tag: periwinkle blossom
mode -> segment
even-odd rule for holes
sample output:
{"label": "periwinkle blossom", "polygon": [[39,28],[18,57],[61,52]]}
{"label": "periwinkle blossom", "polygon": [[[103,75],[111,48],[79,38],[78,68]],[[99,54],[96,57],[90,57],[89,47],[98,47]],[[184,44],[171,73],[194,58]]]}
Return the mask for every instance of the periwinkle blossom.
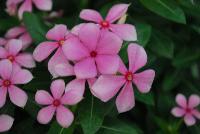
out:
{"label": "periwinkle blossom", "polygon": [[46,37],[46,38],[51,41],[46,41],[39,44],[36,48],[33,53],[34,59],[39,62],[43,61],[43,60],[47,59],[48,56],[56,50],[55,54],[52,56],[48,63],[48,69],[53,76],[53,77],[57,77],[57,75],[54,68],[56,67],[54,66],[60,63],[64,63],[63,62],[69,65],[69,67],[71,70],[72,73],[73,71],[73,69],[68,62],[67,58],[66,57],[63,52],[63,47],[66,41],[67,43],[70,38],[74,38],[72,34],[68,31],[66,26],[61,24],[58,25],[56,25],[51,29],[47,32]]}
{"label": "periwinkle blossom", "polygon": [[73,114],[65,105],[69,106],[74,105],[81,101],[83,97],[84,90],[83,88],[79,88],[79,84],[71,86],[71,85],[68,84],[65,88],[65,84],[63,80],[56,80],[52,82],[51,87],[50,89],[53,96],[50,95],[47,91],[43,90],[38,90],[35,96],[35,99],[37,103],[41,105],[45,105],[47,107],[42,108],[39,112],[37,118],[38,121],[42,124],[48,124],[52,119],[54,115],[55,114],[56,114],[56,118],[58,122],[62,127],[66,128],[70,126],[74,119],[74,115]]}
{"label": "periwinkle blossom", "polygon": [[16,66],[14,67],[10,61],[8,60],[3,60],[1,61],[0,62],[0,108],[3,107],[6,101],[7,93],[9,94],[9,97],[12,103],[18,106],[23,108],[26,104],[28,97],[26,93],[21,89],[16,86],[18,85],[25,84],[31,81],[33,77],[31,73],[28,70],[22,69]]}
{"label": "periwinkle blossom", "polygon": [[110,31],[117,35],[122,39],[128,41],[136,41],[137,39],[137,35],[136,30],[134,26],[129,24],[115,24],[116,21],[123,17],[126,13],[128,9],[129,5],[130,4],[116,4],[118,5],[114,5],[109,11],[105,19],[103,19],[101,15],[96,11],[91,9],[86,9],[82,10],[80,14],[80,18],[84,19],[84,20],[93,22],[99,25],[100,28],[104,31]]}
{"label": "periwinkle blossom", "polygon": [[21,20],[23,16],[24,11],[25,12],[32,12],[33,4],[37,7],[37,9],[44,11],[50,11],[52,8],[52,0],[7,0],[6,5],[6,10],[9,14],[10,15],[12,16],[18,14],[18,16]]}
{"label": "periwinkle blossom", "polygon": [[22,48],[22,41],[20,40],[14,39],[12,39],[8,41],[5,47],[6,48],[0,47],[0,59],[7,59],[11,61],[9,62],[12,62],[14,66],[24,67],[27,68],[31,68],[35,67],[35,62],[33,58],[32,54],[23,52],[21,52]]}
{"label": "periwinkle blossom", "polygon": [[129,44],[128,49],[129,68],[128,70],[122,62],[121,60],[119,70],[120,75],[101,75],[97,80],[92,87],[92,91],[95,95],[97,97],[104,102],[107,102],[117,94],[122,86],[124,86],[123,87],[116,99],[116,105],[119,113],[125,112],[128,111],[133,108],[135,104],[134,93],[132,85],[133,82],[137,87],[138,89],[141,93],[148,93],[150,89],[155,76],[155,74],[154,70],[149,69],[139,73],[138,70],[139,69],[145,65],[147,61],[147,56],[145,51],[144,48],[136,44]]}
{"label": "periwinkle blossom", "polygon": [[171,111],[172,114],[176,117],[183,117],[184,119],[184,121],[187,126],[191,126],[195,124],[196,123],[196,119],[194,118],[200,119],[200,113],[197,108],[197,107],[200,103],[200,97],[197,95],[193,94],[190,96],[188,102],[186,98],[183,94],[178,94],[176,97],[176,102],[178,105],[178,106],[173,108]]}
{"label": "periwinkle blossom", "polygon": [[13,124],[14,120],[12,117],[11,117],[7,115],[3,114],[1,115],[0,116],[0,132],[5,132],[9,130],[9,128],[10,130]]}
{"label": "periwinkle blossom", "polygon": [[78,38],[70,38],[69,41],[64,43],[63,47],[63,51],[67,58],[75,63],[74,67],[74,71],[77,78],[80,79],[87,79],[96,77],[99,73],[102,74],[112,74],[116,73],[119,66],[119,58],[118,53],[121,48],[122,42],[122,41],[119,37],[114,34],[110,32],[108,32],[102,33],[98,27],[98,26],[92,23],[88,23],[83,26],[78,32]]}

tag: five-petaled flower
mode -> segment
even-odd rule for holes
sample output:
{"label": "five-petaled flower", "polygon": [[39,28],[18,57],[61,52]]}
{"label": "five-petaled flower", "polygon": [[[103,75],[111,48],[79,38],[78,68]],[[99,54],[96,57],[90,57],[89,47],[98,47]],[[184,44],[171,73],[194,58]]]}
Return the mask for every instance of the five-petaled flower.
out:
{"label": "five-petaled flower", "polygon": [[0,132],[4,132],[7,131],[12,127],[14,120],[13,118],[7,115],[3,114],[1,115],[0,116]]}
{"label": "five-petaled flower", "polygon": [[58,122],[61,126],[66,128],[70,126],[74,119],[74,116],[72,112],[67,108],[63,105],[74,105],[81,101],[83,97],[83,93],[84,93],[83,89],[79,88],[78,87],[77,89],[78,85],[74,86],[70,85],[67,85],[65,89],[65,84],[63,80],[56,80],[52,82],[51,87],[51,92],[53,96],[50,95],[47,91],[43,90],[38,90],[35,96],[35,99],[37,103],[43,105],[47,105],[46,107],[42,108],[39,112],[37,117],[38,121],[42,124],[46,124],[50,122],[54,115],[55,112],[56,114],[56,118]]}
{"label": "five-petaled flower", "polygon": [[91,89],[95,95],[96,96],[103,101],[106,102],[116,95],[122,86],[124,85],[123,89],[121,91],[117,97],[116,102],[117,108],[120,113],[125,112],[133,108],[135,104],[134,94],[132,84],[132,82],[136,85],[138,89],[141,93],[145,93],[149,92],[150,89],[155,76],[155,74],[154,70],[149,69],[144,71],[140,73],[136,72],[139,69],[145,65],[147,61],[147,56],[145,51],[144,48],[136,44],[129,44],[128,49],[129,69],[128,71],[125,66],[121,60],[119,69],[120,75],[101,75],[94,84]]}
{"label": "five-petaled flower", "polygon": [[185,96],[181,94],[178,94],[176,97],[176,102],[178,105],[178,107],[174,107],[171,111],[172,114],[176,117],[184,117],[184,121],[187,126],[191,126],[195,124],[196,122],[195,116],[198,119],[200,119],[200,113],[196,108],[200,103],[200,98],[199,96],[194,94],[190,96],[188,101],[187,101]]}

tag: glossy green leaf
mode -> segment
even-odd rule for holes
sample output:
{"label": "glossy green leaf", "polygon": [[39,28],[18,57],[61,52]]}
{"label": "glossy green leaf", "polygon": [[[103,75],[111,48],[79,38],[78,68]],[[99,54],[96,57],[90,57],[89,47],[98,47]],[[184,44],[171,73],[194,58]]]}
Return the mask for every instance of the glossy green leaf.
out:
{"label": "glossy green leaf", "polygon": [[49,129],[47,134],[73,134],[74,129],[75,125],[73,124],[68,128],[64,128],[60,126],[57,122],[58,121],[54,121],[51,126],[50,129]]}
{"label": "glossy green leaf", "polygon": [[144,103],[148,105],[154,106],[155,104],[154,100],[154,96],[153,92],[145,93],[146,94],[142,93],[141,93],[137,90],[134,90],[136,100],[137,100]]}

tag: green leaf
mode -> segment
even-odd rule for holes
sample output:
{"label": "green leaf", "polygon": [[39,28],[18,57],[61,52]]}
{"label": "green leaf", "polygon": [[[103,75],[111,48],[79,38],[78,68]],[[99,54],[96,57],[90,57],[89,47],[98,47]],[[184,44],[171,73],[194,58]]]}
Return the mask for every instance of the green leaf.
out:
{"label": "green leaf", "polygon": [[140,93],[138,90],[134,90],[136,100],[137,100],[144,103],[148,105],[154,106],[155,105],[154,96],[153,92],[151,92],[144,94]]}
{"label": "green leaf", "polygon": [[60,126],[57,122],[58,121],[54,121],[51,126],[48,132],[46,133],[49,134],[73,134],[74,129],[75,125],[73,124],[68,128],[64,128]]}
{"label": "green leaf", "polygon": [[88,95],[90,96],[85,97],[85,99],[80,103],[78,113],[79,120],[84,132],[84,134],[95,134],[100,128],[103,122],[105,115],[113,108],[114,104],[112,101],[107,103],[104,103],[99,100],[95,98],[90,94]]}
{"label": "green leaf", "polygon": [[33,40],[37,42],[35,43],[39,43],[46,40],[45,35],[47,31],[47,28],[38,17],[38,16],[32,13],[27,12],[23,14],[23,20],[25,25],[28,30],[28,31],[33,39],[35,39]]}
{"label": "green leaf", "polygon": [[141,3],[147,8],[153,12],[165,18],[176,22],[185,24],[186,22],[186,20],[185,15],[183,11],[177,4],[174,0],[140,0]]}
{"label": "green leaf", "polygon": [[129,43],[127,42],[125,43],[124,43],[119,53],[120,56],[123,62],[126,64],[128,63],[128,57],[127,50]]}
{"label": "green leaf", "polygon": [[163,33],[156,31],[154,31],[152,35],[151,41],[150,41],[148,46],[152,51],[160,56],[167,58],[171,58],[169,59],[173,58],[174,54],[174,44],[172,40],[166,35],[163,34]]}

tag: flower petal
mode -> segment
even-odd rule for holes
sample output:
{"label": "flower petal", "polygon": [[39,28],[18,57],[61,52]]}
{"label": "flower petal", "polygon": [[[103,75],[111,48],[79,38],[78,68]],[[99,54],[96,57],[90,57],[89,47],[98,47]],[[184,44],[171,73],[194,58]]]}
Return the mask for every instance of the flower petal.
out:
{"label": "flower petal", "polygon": [[53,96],[55,100],[56,99],[60,99],[62,96],[64,92],[65,88],[65,82],[63,80],[59,79],[54,81],[53,81],[51,85],[51,89],[50,87]]}
{"label": "flower petal", "polygon": [[136,41],[137,39],[137,35],[136,30],[134,26],[129,24],[112,24],[111,27],[112,32],[113,32],[117,35],[122,39],[126,41]]}
{"label": "flower petal", "polygon": [[101,37],[97,46],[97,53],[100,54],[117,54],[120,50],[123,42],[122,41],[119,37],[114,34],[110,32],[103,32],[105,33],[101,34]]}
{"label": "flower petal", "polygon": [[171,111],[172,115],[174,115],[176,117],[181,117],[185,114],[185,110],[181,108],[177,107],[174,107]]}
{"label": "flower petal", "polygon": [[8,49],[9,54],[13,55],[14,56],[18,54],[22,49],[22,41],[20,40],[15,39],[10,39],[12,40],[9,40],[7,45],[6,46],[7,50]]}
{"label": "flower petal", "polygon": [[0,37],[0,46],[4,46],[7,42],[7,40],[3,38]]}
{"label": "flower petal", "polygon": [[129,66],[129,70],[133,72],[137,71],[139,69],[145,65],[147,61],[147,55],[143,47],[139,46],[138,44],[132,43],[130,44],[129,44],[128,48],[128,52]]}
{"label": "flower petal", "polygon": [[53,100],[52,96],[46,91],[44,90],[40,90],[36,92],[35,99],[36,102],[41,105],[48,105],[52,104]]}
{"label": "flower petal", "polygon": [[187,106],[187,102],[186,97],[182,94],[178,94],[176,97],[176,103],[183,108],[186,108]]}
{"label": "flower petal", "polygon": [[56,110],[56,107],[55,107],[51,105],[46,107],[45,107],[41,109],[38,113],[37,118],[38,122],[42,124],[47,124],[51,121]]}
{"label": "flower petal", "polygon": [[61,106],[57,108],[56,117],[56,118],[58,122],[62,127],[67,128],[71,125],[74,119],[74,116],[72,112],[68,109],[63,106]]}
{"label": "flower petal", "polygon": [[200,119],[200,112],[198,110],[194,109],[192,112],[193,115],[198,119]]}
{"label": "flower petal", "polygon": [[26,28],[22,26],[16,26],[18,27],[14,27],[10,29],[6,32],[5,37],[9,39],[16,38],[20,35],[24,33],[25,31],[26,33]]}
{"label": "flower petal", "polygon": [[89,52],[87,48],[80,42],[78,38],[74,37],[71,38],[66,41],[65,42],[63,46],[62,47],[64,53],[69,60],[73,60],[77,61],[89,56]]}
{"label": "flower petal", "polygon": [[1,115],[0,116],[0,125],[1,123],[0,128],[0,132],[4,132],[7,131],[12,127],[14,120],[13,118],[7,115],[3,114]]}
{"label": "flower petal", "polygon": [[10,99],[12,103],[18,106],[23,108],[26,104],[27,102],[28,97],[26,93],[21,89],[15,86],[10,86],[8,90]]}
{"label": "flower petal", "polygon": [[0,47],[0,60],[2,57],[2,59],[6,58],[8,54],[6,50],[4,49],[6,48]]}
{"label": "flower petal", "polygon": [[80,30],[86,23],[83,23],[79,24],[75,26],[71,29],[71,33],[76,34],[74,35],[78,35]]}
{"label": "flower petal", "polygon": [[100,31],[99,27],[95,24],[91,23],[87,23],[89,24],[85,24],[80,30],[79,33],[79,37],[84,46],[88,48],[91,51],[95,50],[100,36]]}
{"label": "flower petal", "polygon": [[27,0],[25,1],[24,1],[20,8],[19,7],[18,14],[19,18],[22,19],[24,11],[25,12],[31,12],[32,10],[32,1],[31,0]]}
{"label": "flower petal", "polygon": [[200,103],[200,97],[197,95],[194,94],[189,97],[188,106],[191,108],[197,107]]}
{"label": "flower petal", "polygon": [[50,40],[56,40],[57,41],[65,39],[65,36],[69,33],[66,26],[67,25],[59,24],[57,25],[56,25],[51,29],[50,29],[46,35],[46,38]]}
{"label": "flower petal", "polygon": [[153,70],[149,70],[151,69],[147,70],[146,70],[140,73],[138,73],[134,74],[133,82],[134,82],[138,89],[141,93],[146,93],[150,91],[155,75],[155,71]]}
{"label": "flower petal", "polygon": [[37,8],[44,11],[50,11],[52,8],[52,0],[33,0],[34,3]]}
{"label": "flower petal", "polygon": [[30,71],[24,69],[20,69],[16,72],[17,71],[13,71],[13,75],[11,76],[11,80],[13,84],[25,84],[29,82],[33,79],[33,76]]}
{"label": "flower petal", "polygon": [[0,76],[4,79],[9,79],[12,73],[12,67],[13,69],[12,64],[9,60],[3,60],[1,61],[0,62]]}
{"label": "flower petal", "polygon": [[0,86],[0,108],[1,108],[5,105],[7,93],[7,88]]}
{"label": "flower petal", "polygon": [[184,118],[184,120],[187,126],[191,126],[195,124],[196,123],[196,119],[190,114],[186,114]]}
{"label": "flower petal", "polygon": [[59,45],[55,42],[43,42],[39,44],[36,48],[33,53],[33,56],[36,61],[40,62],[47,58],[58,46]]}
{"label": "flower petal", "polygon": [[80,16],[81,19],[94,22],[99,23],[103,20],[103,19],[99,13],[99,12],[96,11],[91,9],[85,9],[81,11]]}
{"label": "flower petal", "polygon": [[15,59],[17,63],[18,63],[22,66],[28,68],[34,68],[36,65],[32,55],[28,53],[25,53],[17,55]]}
{"label": "flower petal", "polygon": [[61,100],[63,104],[70,105],[74,105],[81,101],[83,99],[83,95],[85,90],[85,80],[84,80],[77,79],[73,80],[67,84],[65,91],[65,93]]}
{"label": "flower petal", "polygon": [[114,97],[125,82],[125,80],[123,76],[107,75],[104,75],[100,76],[94,84],[91,89],[94,92],[95,96],[96,96],[104,102],[110,101],[109,100],[113,97]]}
{"label": "flower petal", "polygon": [[28,34],[30,33],[25,32],[27,33],[25,33],[18,38],[22,41],[22,49],[24,50],[30,46],[33,40],[32,39],[30,35]]}
{"label": "flower petal", "polygon": [[66,63],[57,64],[55,67],[55,71],[58,76],[70,76],[75,75],[73,66],[68,62],[64,62]]}
{"label": "flower petal", "polygon": [[106,18],[106,20],[112,23],[119,19],[127,12],[129,5],[130,4],[117,4],[115,5],[110,9]]}
{"label": "flower petal", "polygon": [[115,74],[117,71],[119,67],[119,56],[117,55],[99,55],[95,58],[98,70],[101,74]]}
{"label": "flower petal", "polygon": [[135,101],[133,89],[132,84],[131,82],[130,82],[126,84],[121,91],[117,97],[116,101],[116,105],[119,113],[121,113],[126,112],[132,109],[135,105]]}
{"label": "flower petal", "polygon": [[121,58],[119,58],[119,67],[118,71],[122,74],[125,75],[128,70],[127,69]]}
{"label": "flower petal", "polygon": [[76,63],[74,67],[74,71],[75,73],[77,78],[82,79],[93,78],[97,75],[97,71],[94,59],[90,58],[88,58],[81,60],[82,61]]}

